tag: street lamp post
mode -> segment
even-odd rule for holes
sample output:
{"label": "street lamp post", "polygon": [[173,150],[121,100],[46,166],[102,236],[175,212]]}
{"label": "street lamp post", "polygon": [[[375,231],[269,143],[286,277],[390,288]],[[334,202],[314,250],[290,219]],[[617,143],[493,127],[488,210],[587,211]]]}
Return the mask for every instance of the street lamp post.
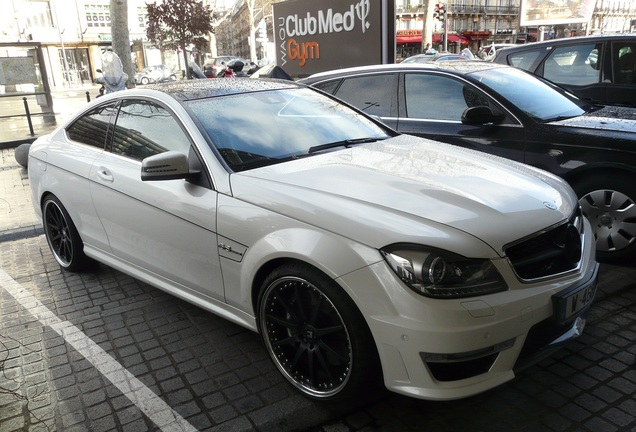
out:
{"label": "street lamp post", "polygon": [[53,12],[55,17],[56,27],[60,41],[62,51],[63,63],[64,72],[66,81],[69,88],[70,88],[71,84],[69,71],[64,42],[63,41],[63,32],[60,31],[59,18],[58,20],[57,8],[54,1],[52,0],[51,3],[53,6]]}

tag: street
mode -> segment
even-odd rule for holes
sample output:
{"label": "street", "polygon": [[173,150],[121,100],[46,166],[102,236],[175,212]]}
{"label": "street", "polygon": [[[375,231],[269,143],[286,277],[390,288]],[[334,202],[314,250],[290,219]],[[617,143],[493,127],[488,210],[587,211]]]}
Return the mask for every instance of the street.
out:
{"label": "street", "polygon": [[31,208],[28,176],[15,161],[12,149],[4,149],[0,156],[0,431],[140,431],[144,430],[179,431],[377,431],[636,431],[636,270],[633,265],[601,266],[599,289],[583,335],[558,353],[521,372],[516,379],[483,394],[463,400],[442,402],[421,401],[394,394],[378,395],[377,401],[350,411],[309,401],[295,391],[272,364],[258,335],[101,264],[91,272],[76,274],[62,272],[54,259]]}

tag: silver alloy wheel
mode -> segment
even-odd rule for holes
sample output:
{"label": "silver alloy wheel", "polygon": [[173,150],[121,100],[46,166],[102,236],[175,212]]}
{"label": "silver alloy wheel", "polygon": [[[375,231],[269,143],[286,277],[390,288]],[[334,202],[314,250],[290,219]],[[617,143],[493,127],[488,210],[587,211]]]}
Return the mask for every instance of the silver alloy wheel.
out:
{"label": "silver alloy wheel", "polygon": [[51,250],[57,262],[63,267],[69,267],[73,261],[74,255],[74,244],[71,236],[72,232],[68,222],[62,210],[55,201],[49,200],[45,203],[43,213],[45,233]]}
{"label": "silver alloy wheel", "polygon": [[622,250],[633,244],[636,240],[636,203],[628,196],[618,191],[605,189],[590,191],[579,200],[583,213],[589,218],[596,240],[596,250],[603,252],[609,252]]}
{"label": "silver alloy wheel", "polygon": [[307,395],[316,398],[328,398],[337,394],[346,387],[352,371],[353,351],[350,336],[342,316],[334,304],[320,289],[304,279],[292,276],[284,276],[273,281],[265,290],[260,309],[260,323],[266,346],[277,367],[294,386]]}

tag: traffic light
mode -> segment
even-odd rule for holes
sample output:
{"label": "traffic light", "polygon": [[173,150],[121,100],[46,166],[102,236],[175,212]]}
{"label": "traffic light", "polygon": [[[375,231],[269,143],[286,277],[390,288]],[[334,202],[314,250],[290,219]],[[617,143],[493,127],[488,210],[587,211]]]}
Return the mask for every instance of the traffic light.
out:
{"label": "traffic light", "polygon": [[435,4],[434,11],[434,19],[439,19],[437,20],[444,21],[445,19],[445,15],[446,13],[444,4]]}

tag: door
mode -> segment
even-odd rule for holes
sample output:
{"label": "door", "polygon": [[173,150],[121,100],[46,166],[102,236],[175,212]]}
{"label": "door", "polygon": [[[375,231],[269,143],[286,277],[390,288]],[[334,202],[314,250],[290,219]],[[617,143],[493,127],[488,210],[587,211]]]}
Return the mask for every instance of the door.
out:
{"label": "door", "polygon": [[340,99],[354,106],[369,115],[377,117],[388,126],[395,129],[397,125],[397,73],[373,73],[364,75],[334,80],[329,82],[316,84],[315,87],[333,94]]}
{"label": "door", "polygon": [[[397,128],[399,132],[418,136],[457,145],[523,162],[525,149],[525,132],[521,124],[497,103],[480,89],[467,82],[450,75],[424,72],[409,72],[402,75],[400,80],[399,119]],[[476,125],[464,125],[461,119],[465,109],[476,106],[487,106],[495,113],[502,116],[502,120],[496,124]]]}
{"label": "door", "polygon": [[607,103],[612,104],[636,106],[636,38],[632,41],[617,41],[610,44],[611,48],[608,53],[611,57],[613,74],[611,83],[607,85]]}
{"label": "door", "polygon": [[154,102],[143,100],[127,100],[122,103],[117,119],[112,141],[103,157],[94,162],[90,175],[93,201],[100,220],[107,234],[113,255],[131,268],[157,280],[190,292],[220,299],[224,298],[216,238],[216,213],[217,193],[209,187],[182,180],[152,181],[142,182],[140,178],[142,158],[170,150],[177,151],[196,157],[196,153],[192,151],[190,139],[170,110]]}

